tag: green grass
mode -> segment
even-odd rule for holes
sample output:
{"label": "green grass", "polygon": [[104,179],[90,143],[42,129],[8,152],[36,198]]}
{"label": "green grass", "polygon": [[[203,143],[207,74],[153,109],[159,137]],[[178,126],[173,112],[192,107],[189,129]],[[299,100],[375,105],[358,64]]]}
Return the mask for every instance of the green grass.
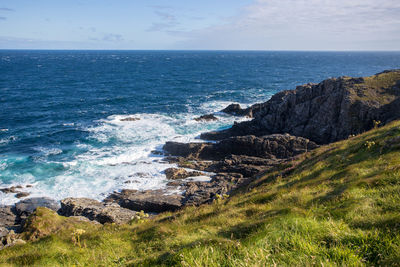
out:
{"label": "green grass", "polygon": [[[328,145],[303,155],[291,164],[296,167],[289,171],[287,166],[282,166],[261,177],[248,187],[224,200],[200,207],[188,207],[175,213],[165,213],[145,222],[119,226],[115,225],[96,226],[89,223],[77,223],[68,218],[63,218],[46,209],[40,209],[30,218],[29,231],[24,237],[35,241],[0,251],[0,263],[6,266],[23,265],[50,266],[152,266],[174,265],[181,266],[338,266],[400,266],[400,146],[395,144],[389,145],[387,141],[400,135],[400,121],[347,140]],[[86,231],[81,237],[81,247],[72,241],[73,229],[82,229]],[[367,141],[375,143],[368,148]]]}
{"label": "green grass", "polygon": [[[354,85],[350,85],[351,98],[355,100],[379,103],[381,105],[389,104],[391,102],[400,94],[399,88],[395,86],[400,79],[400,70],[391,72],[382,73],[364,78],[363,82]],[[356,89],[362,89],[361,92]]]}

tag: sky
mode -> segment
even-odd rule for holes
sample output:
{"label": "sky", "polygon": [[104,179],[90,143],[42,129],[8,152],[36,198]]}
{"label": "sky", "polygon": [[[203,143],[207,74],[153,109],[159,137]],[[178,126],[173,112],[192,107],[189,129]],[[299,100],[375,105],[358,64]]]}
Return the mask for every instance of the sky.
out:
{"label": "sky", "polygon": [[93,49],[172,50],[339,50],[400,50],[400,0],[200,0],[31,0],[0,0],[0,49]]}

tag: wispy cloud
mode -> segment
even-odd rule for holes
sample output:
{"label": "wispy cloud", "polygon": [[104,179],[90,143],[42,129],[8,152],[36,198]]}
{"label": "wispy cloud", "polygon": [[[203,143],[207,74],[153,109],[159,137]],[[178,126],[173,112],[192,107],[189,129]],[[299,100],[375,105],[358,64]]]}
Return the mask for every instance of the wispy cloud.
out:
{"label": "wispy cloud", "polygon": [[154,10],[155,9],[154,13],[158,16],[159,20],[158,22],[153,22],[151,26],[149,27],[147,31],[164,31],[169,30],[179,25],[180,24],[177,19],[175,15],[171,12],[172,8],[168,6],[153,6]]}
{"label": "wispy cloud", "polygon": [[0,7],[0,11],[5,11],[14,12],[15,10],[14,9],[2,7],[1,9]]}
{"label": "wispy cloud", "polygon": [[105,34],[102,39],[103,41],[114,42],[119,42],[124,40],[123,36],[121,34],[117,34],[107,33],[109,34]]}
{"label": "wispy cloud", "polygon": [[0,16],[0,20],[7,20],[7,18],[5,17]]}
{"label": "wispy cloud", "polygon": [[115,42],[120,42],[124,41],[124,37],[120,34],[109,33],[105,33],[100,37],[93,37],[89,38],[89,40],[94,41],[98,41]]}

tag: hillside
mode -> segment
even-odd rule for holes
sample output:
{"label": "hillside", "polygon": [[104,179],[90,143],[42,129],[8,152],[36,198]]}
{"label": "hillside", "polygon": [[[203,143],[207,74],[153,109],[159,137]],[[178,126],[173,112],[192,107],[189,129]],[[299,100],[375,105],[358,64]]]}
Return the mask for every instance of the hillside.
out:
{"label": "hillside", "polygon": [[297,156],[291,161],[276,166],[244,188],[228,196],[221,196],[211,204],[194,207],[186,207],[176,212],[167,212],[151,218],[138,218],[128,225],[107,224],[103,225],[82,221],[75,217],[62,217],[44,208],[39,208],[28,220],[23,238],[35,241],[0,250],[0,263],[6,266],[28,265],[47,266],[147,266],[173,265],[188,266],[250,266],[277,265],[306,266],[310,265],[327,266],[375,266],[400,265],[400,121],[394,121],[384,126],[349,139],[320,147]]}

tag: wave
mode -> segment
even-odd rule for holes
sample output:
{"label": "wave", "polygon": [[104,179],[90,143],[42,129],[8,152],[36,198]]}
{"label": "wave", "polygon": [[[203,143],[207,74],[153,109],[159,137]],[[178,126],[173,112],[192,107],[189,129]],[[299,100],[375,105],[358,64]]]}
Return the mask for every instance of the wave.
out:
{"label": "wave", "polygon": [[[218,121],[198,122],[193,119],[203,114],[217,112],[231,102],[224,101],[213,101],[202,104],[195,112],[178,114],[148,114],[144,113],[128,114],[116,114],[100,120],[83,130],[89,134],[85,140],[79,140],[74,144],[75,149],[68,160],[49,160],[54,156],[62,154],[63,150],[56,147],[37,147],[36,150],[44,156],[46,161],[36,166],[43,169],[35,171],[35,176],[28,176],[12,179],[14,183],[30,183],[35,186],[25,189],[32,195],[28,197],[36,197],[45,196],[60,200],[67,197],[87,197],[100,200],[105,198],[111,192],[123,189],[131,189],[142,190],[166,188],[167,181],[164,173],[165,169],[177,166],[163,161],[161,156],[153,153],[154,150],[161,150],[164,143],[171,140],[181,142],[203,142],[198,137],[202,132],[219,129],[232,125],[235,120],[245,120],[244,118],[234,117],[223,114],[217,113]],[[13,195],[0,195],[0,204],[10,204],[18,201]],[[40,173],[47,173],[42,177]],[[61,172],[59,166],[63,166]],[[54,175],[48,175],[50,171]]]}

